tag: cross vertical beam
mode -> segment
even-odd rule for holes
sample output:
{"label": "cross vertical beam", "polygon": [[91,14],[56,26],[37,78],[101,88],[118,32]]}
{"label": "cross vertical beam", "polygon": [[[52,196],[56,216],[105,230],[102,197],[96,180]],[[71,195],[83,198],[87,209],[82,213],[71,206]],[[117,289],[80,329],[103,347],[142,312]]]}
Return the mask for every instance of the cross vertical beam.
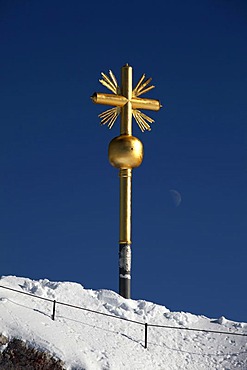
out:
{"label": "cross vertical beam", "polygon": [[131,101],[132,97],[132,67],[128,66],[128,64],[127,64],[121,68],[121,88],[122,96],[123,96],[127,99],[127,103],[121,108],[121,114],[120,133],[122,135],[132,135],[132,105]]}

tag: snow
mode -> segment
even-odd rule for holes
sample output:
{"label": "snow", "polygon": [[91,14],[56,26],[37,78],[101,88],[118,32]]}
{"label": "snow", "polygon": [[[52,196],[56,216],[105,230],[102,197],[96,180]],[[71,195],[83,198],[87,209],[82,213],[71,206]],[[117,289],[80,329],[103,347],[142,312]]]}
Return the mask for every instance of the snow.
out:
{"label": "snow", "polygon": [[[53,356],[64,361],[67,370],[123,370],[159,370],[205,370],[215,369],[220,370],[247,369],[247,337],[215,333],[152,327],[148,326],[148,348],[144,349],[144,334],[145,326],[131,322],[89,312],[59,304],[56,305],[55,322],[51,318],[53,303],[41,299],[0,288],[0,333],[10,338],[19,338],[40,349],[49,351]],[[199,316],[182,312],[171,312],[166,307],[142,300],[127,300],[112,291],[104,290],[95,291],[83,288],[80,284],[69,282],[52,282],[46,279],[37,281],[13,276],[1,277],[0,285],[45,298],[62,302],[125,319],[132,320],[144,323],[205,330],[231,332],[247,334],[247,323],[239,323],[228,320],[224,317],[210,319],[204,316]]]}

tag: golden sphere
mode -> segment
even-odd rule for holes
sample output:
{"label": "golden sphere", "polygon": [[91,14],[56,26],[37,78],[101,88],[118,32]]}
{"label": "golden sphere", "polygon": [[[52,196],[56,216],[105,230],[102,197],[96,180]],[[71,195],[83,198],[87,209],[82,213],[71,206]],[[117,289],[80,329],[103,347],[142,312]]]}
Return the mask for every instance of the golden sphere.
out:
{"label": "golden sphere", "polygon": [[137,138],[130,135],[121,135],[116,137],[110,142],[108,150],[108,157],[111,165],[117,168],[133,168],[138,167],[142,163],[143,157],[143,146],[141,141]]}

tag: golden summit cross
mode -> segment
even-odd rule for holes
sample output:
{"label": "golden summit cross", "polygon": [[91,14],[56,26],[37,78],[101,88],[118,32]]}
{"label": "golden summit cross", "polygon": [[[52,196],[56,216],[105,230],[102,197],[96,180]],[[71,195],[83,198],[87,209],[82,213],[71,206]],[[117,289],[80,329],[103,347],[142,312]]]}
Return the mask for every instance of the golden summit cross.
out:
{"label": "golden summit cross", "polygon": [[110,70],[108,76],[102,72],[101,84],[108,88],[114,94],[98,93],[94,93],[92,97],[92,101],[97,104],[109,105],[115,107],[102,112],[99,116],[101,119],[101,124],[107,124],[110,129],[121,114],[120,132],[120,136],[116,137],[110,142],[108,152],[108,157],[111,164],[115,167],[119,169],[120,185],[120,200],[119,215],[120,219],[119,226],[119,294],[126,298],[130,298],[131,264],[131,199],[132,169],[138,167],[142,163],[143,155],[143,146],[141,141],[132,135],[132,114],[142,132],[151,129],[149,124],[155,121],[138,109],[145,109],[157,111],[162,107],[158,100],[141,98],[139,96],[153,89],[154,85],[148,86],[152,78],[146,79],[144,73],[133,90],[132,87],[132,68],[127,64],[121,68],[121,88],[119,87],[116,77]]}
{"label": "golden summit cross", "polygon": [[94,93],[92,97],[91,97],[94,103],[106,105],[115,106],[114,108],[102,112],[99,116],[103,125],[107,123],[109,128],[111,128],[115,122],[119,114],[121,113],[121,117],[120,134],[125,134],[132,135],[132,113],[142,132],[143,131],[151,129],[149,124],[155,121],[143,113],[138,109],[145,109],[157,111],[162,107],[158,100],[141,98],[137,97],[146,93],[155,87],[154,85],[148,86],[152,79],[150,78],[145,80],[145,74],[142,75],[135,88],[132,91],[132,68],[126,64],[121,71],[121,88],[120,88],[114,75],[110,69],[109,73],[109,77],[105,74],[101,72],[103,79],[98,80],[114,94]]}

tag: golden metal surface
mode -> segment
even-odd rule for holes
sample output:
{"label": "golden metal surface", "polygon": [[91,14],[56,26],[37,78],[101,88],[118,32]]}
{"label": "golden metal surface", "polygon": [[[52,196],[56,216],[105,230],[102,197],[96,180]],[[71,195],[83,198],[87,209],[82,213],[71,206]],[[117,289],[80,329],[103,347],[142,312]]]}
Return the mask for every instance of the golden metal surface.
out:
{"label": "golden metal surface", "polygon": [[122,135],[132,135],[132,105],[131,101],[132,95],[132,67],[126,65],[122,67],[121,72],[121,91],[123,96],[127,99],[127,103],[122,107],[121,112],[120,133]]}
{"label": "golden metal surface", "polygon": [[139,167],[142,162],[143,158],[143,147],[142,143],[138,138],[128,135],[120,135],[112,140],[109,145],[108,152],[108,157],[110,162],[112,166],[123,169]]}
{"label": "golden metal surface", "polygon": [[158,100],[141,98],[133,97],[131,100],[133,110],[138,109],[136,108],[142,109],[146,109],[151,110],[158,111],[162,106]]}
{"label": "golden metal surface", "polygon": [[101,119],[101,125],[103,125],[107,123],[109,128],[111,129],[117,118],[120,113],[120,108],[118,107],[114,107],[99,114],[99,116]]}
{"label": "golden metal surface", "polygon": [[145,93],[149,91],[154,88],[156,87],[153,85],[146,88],[147,85],[151,82],[152,78],[145,80],[145,74],[143,74],[137,84],[133,91],[133,96],[137,96],[136,97]]}
{"label": "golden metal surface", "polygon": [[137,97],[146,93],[154,88],[154,85],[148,86],[152,79],[144,79],[146,78],[145,74],[142,75],[134,89],[132,91],[132,67],[126,64],[121,70],[121,90],[118,84],[115,76],[110,69],[108,78],[107,74],[101,73],[103,79],[99,80],[103,85],[113,92],[113,94],[95,93],[91,96],[93,103],[114,106],[116,107],[103,112],[99,116],[101,119],[101,124],[107,124],[110,129],[115,122],[119,114],[121,113],[120,133],[123,134],[132,135],[132,115],[133,115],[141,131],[151,130],[150,124],[155,121],[138,109],[144,109],[158,111],[161,107],[159,100],[140,98]]}
{"label": "golden metal surface", "polygon": [[115,106],[119,107],[123,107],[126,103],[128,100],[128,99],[121,95],[117,95],[102,93],[94,93],[91,98],[94,103],[99,104]]}
{"label": "golden metal surface", "polygon": [[131,187],[132,173],[132,169],[120,169],[119,173],[120,181],[120,206],[119,213],[120,217],[119,230],[119,244],[131,244]]}
{"label": "golden metal surface", "polygon": [[120,89],[118,85],[117,80],[115,76],[111,70],[109,70],[109,73],[110,77],[109,77],[105,74],[102,72],[101,74],[103,78],[104,79],[100,80],[98,81],[105,86],[115,94],[119,94],[120,93]]}

